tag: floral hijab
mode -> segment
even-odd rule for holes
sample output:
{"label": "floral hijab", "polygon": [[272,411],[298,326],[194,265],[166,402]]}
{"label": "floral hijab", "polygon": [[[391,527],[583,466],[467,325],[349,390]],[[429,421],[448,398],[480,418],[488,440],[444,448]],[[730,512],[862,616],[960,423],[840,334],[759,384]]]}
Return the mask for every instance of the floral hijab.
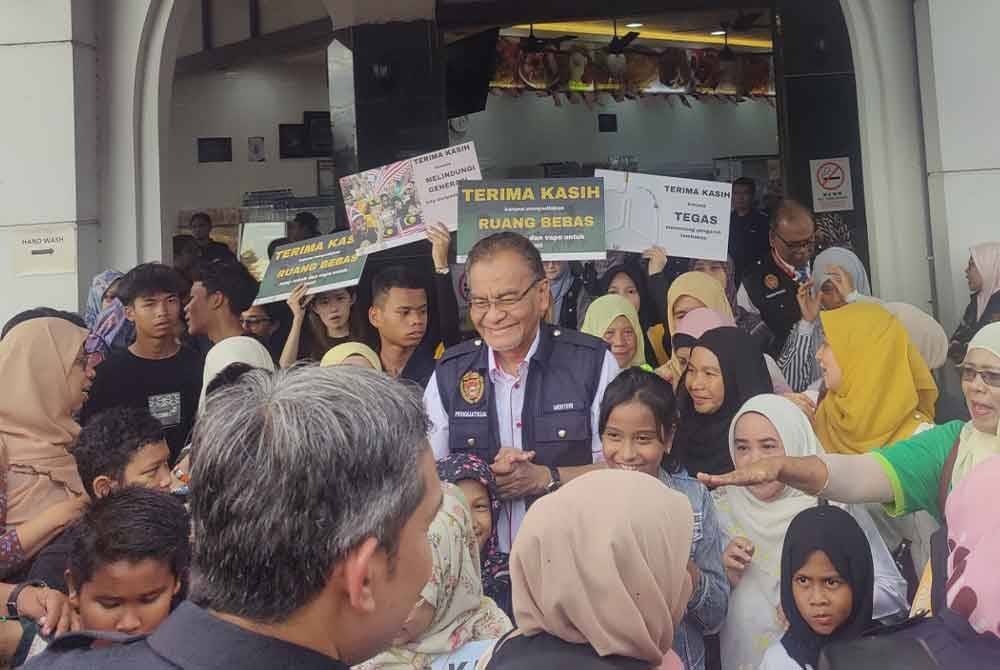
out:
{"label": "floral hijab", "polygon": [[504,600],[504,596],[510,589],[509,555],[500,551],[497,530],[501,508],[501,502],[495,478],[488,464],[477,456],[466,453],[455,453],[436,463],[441,481],[456,484],[464,479],[478,482],[486,488],[490,502],[493,532],[480,555],[482,578],[484,594],[498,602]]}
{"label": "floral hijab", "polygon": [[478,556],[478,544],[473,527],[471,513],[460,491],[452,484],[443,484],[443,504],[427,532],[434,564],[431,577],[421,593],[421,599],[435,609],[434,616],[428,628],[419,638],[400,647],[390,649],[358,667],[364,670],[429,670],[436,657],[454,652],[469,642],[497,640],[513,628],[509,618],[488,598],[483,595]]}
{"label": "floral hijab", "polygon": [[135,340],[134,324],[126,318],[124,304],[117,298],[106,309],[103,305],[104,297],[113,284],[121,279],[125,275],[115,270],[107,270],[94,277],[88,297],[84,318],[86,324],[93,334],[99,338],[107,351],[127,347]]}

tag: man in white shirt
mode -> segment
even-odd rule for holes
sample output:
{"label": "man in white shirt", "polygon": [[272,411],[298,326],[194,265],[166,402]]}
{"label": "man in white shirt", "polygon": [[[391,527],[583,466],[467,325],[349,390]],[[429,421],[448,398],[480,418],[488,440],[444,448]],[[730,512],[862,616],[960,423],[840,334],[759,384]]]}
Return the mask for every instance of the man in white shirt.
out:
{"label": "man in white shirt", "polygon": [[497,528],[501,550],[508,552],[528,506],[535,498],[557,489],[562,483],[599,467],[603,459],[598,426],[599,406],[607,385],[620,370],[603,341],[574,331],[555,328],[543,322],[551,300],[550,287],[537,249],[524,237],[515,233],[500,233],[483,239],[470,251],[467,262],[470,316],[481,338],[449,349],[442,357],[423,397],[433,426],[429,438],[437,460],[459,451],[475,454],[491,465],[506,505]]}

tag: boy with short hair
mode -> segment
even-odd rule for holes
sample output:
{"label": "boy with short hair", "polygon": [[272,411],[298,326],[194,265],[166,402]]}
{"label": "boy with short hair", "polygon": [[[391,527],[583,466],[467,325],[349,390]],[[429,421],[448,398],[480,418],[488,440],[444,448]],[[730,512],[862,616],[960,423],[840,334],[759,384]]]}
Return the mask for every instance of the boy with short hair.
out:
{"label": "boy with short hair", "polygon": [[139,487],[127,487],[115,490],[92,503],[81,518],[65,574],[70,604],[78,614],[83,630],[114,632],[130,636],[151,633],[165,620],[184,594],[190,558],[190,520],[182,502],[168,493]]}
{"label": "boy with short hair", "polygon": [[[120,407],[108,410],[92,418],[81,432],[73,452],[84,488],[92,500],[103,498],[118,489],[130,486],[137,486],[168,492],[172,481],[169,465],[170,453],[161,424],[143,408]],[[80,527],[74,524],[45,547],[34,561],[28,579],[44,581],[48,586],[66,593],[67,589],[64,578],[67,559]]]}
{"label": "boy with short hair", "polygon": [[85,425],[98,413],[116,407],[144,407],[163,425],[173,460],[186,443],[196,416],[204,363],[202,355],[195,350],[182,346],[177,338],[181,323],[181,296],[186,288],[184,280],[172,267],[156,263],[147,263],[132,269],[120,281],[119,296],[126,308],[126,317],[136,324],[136,341],[126,349],[115,351],[97,369],[97,374],[80,421]]}

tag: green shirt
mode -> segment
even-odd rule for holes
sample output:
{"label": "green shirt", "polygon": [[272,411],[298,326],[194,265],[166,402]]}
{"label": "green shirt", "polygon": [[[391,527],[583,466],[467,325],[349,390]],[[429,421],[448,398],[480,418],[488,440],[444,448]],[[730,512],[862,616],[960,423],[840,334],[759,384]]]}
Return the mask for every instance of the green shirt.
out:
{"label": "green shirt", "polygon": [[893,489],[894,502],[885,506],[890,515],[896,517],[919,511],[926,511],[939,522],[943,522],[943,511],[939,509],[940,480],[945,463],[964,425],[962,421],[952,421],[886,447],[869,453],[875,457],[885,470]]}

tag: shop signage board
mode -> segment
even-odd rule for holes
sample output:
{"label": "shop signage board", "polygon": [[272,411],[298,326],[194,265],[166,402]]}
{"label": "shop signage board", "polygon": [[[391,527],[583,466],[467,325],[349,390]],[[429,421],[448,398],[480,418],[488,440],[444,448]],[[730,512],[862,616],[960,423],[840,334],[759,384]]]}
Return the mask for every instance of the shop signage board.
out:
{"label": "shop signage board", "polygon": [[77,231],[75,223],[48,225],[33,225],[14,228],[14,243],[11,249],[14,272],[16,276],[47,275],[73,273],[77,271]]}
{"label": "shop signage board", "polygon": [[347,231],[278,247],[270,263],[254,304],[259,305],[286,300],[297,286],[304,283],[310,284],[307,295],[358,285],[363,271],[366,257],[359,254],[355,234]]}
{"label": "shop signage board", "polygon": [[844,211],[850,211],[854,209],[850,159],[846,157],[840,158],[810,160],[810,169],[813,199],[813,209],[815,213]]}
{"label": "shop signage board", "polygon": [[661,246],[672,257],[727,260],[732,190],[730,183],[677,178],[603,170],[597,170],[594,175],[603,179],[606,191],[607,249],[640,253],[654,246]]}
{"label": "shop signage board", "polygon": [[606,258],[604,188],[601,179],[587,178],[583,179],[549,179],[464,181],[459,184],[457,258],[461,264],[478,239],[504,231],[516,232],[530,239],[546,261],[575,260],[598,260]]}
{"label": "shop signage board", "polygon": [[478,179],[482,177],[474,143],[470,142],[345,177],[340,180],[348,219],[359,243],[358,252],[363,255],[420,241],[426,239],[426,224],[442,223],[452,230],[457,229],[456,200],[459,180]]}

